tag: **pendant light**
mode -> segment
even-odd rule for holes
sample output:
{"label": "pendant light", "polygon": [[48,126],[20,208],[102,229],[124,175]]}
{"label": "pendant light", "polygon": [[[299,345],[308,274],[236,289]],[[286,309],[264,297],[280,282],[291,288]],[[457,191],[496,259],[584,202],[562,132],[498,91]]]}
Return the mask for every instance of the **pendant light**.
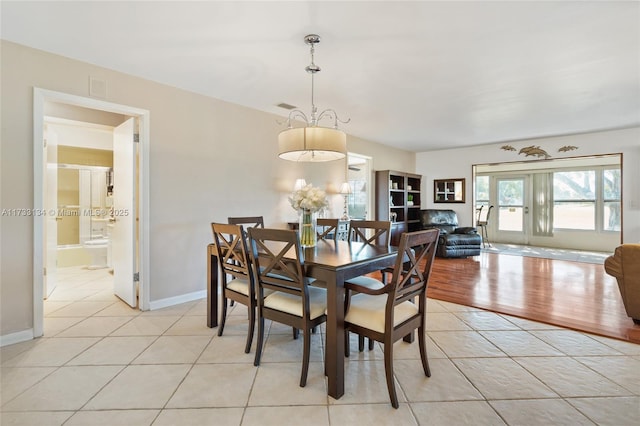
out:
{"label": "pendant light", "polygon": [[[351,120],[343,121],[339,119],[336,112],[331,108],[318,113],[314,101],[314,75],[321,70],[314,62],[315,45],[320,42],[320,36],[312,33],[304,37],[304,42],[310,46],[311,62],[305,69],[311,76],[311,114],[309,118],[301,110],[295,109],[290,112],[287,121],[287,129],[281,132],[278,137],[279,149],[279,157],[286,160],[301,162],[318,162],[338,160],[346,157],[346,134],[338,129],[338,122],[347,123]],[[317,125],[321,119],[328,119],[333,120],[333,127],[324,127]],[[293,123],[297,118],[304,121],[304,127],[293,127]]]}

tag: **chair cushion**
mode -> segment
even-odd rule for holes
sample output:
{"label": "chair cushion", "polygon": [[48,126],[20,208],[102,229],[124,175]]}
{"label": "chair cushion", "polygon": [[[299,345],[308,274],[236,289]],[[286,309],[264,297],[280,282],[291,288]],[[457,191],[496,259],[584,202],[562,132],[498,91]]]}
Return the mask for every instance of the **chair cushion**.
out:
{"label": "chair cushion", "polygon": [[371,277],[363,276],[357,276],[359,277],[352,278],[347,281],[348,283],[357,285],[371,289],[381,289],[385,285],[380,281]]}
{"label": "chair cushion", "polygon": [[[387,299],[387,294],[375,296],[360,293],[351,298],[351,303],[348,311],[345,317],[345,321],[357,325],[382,333],[385,331],[385,310]],[[418,307],[413,303],[406,301],[396,306],[394,312],[394,327],[400,324],[410,318],[418,314]]]}
{"label": "chair cushion", "polygon": [[[267,298],[265,298],[264,306],[271,309],[277,310],[301,317],[303,314],[302,297],[287,293],[276,291]],[[308,287],[309,292],[310,312],[310,319],[314,319],[324,314],[327,307],[326,289],[315,287]]]}
{"label": "chair cushion", "polygon": [[249,280],[245,279],[234,279],[227,283],[227,287],[229,290],[249,296]]}
{"label": "chair cushion", "polygon": [[[234,279],[227,283],[227,289],[234,291],[234,292],[242,294],[249,297],[249,281],[245,279]],[[264,294],[265,298],[274,292],[273,290],[269,289],[264,289]]]}

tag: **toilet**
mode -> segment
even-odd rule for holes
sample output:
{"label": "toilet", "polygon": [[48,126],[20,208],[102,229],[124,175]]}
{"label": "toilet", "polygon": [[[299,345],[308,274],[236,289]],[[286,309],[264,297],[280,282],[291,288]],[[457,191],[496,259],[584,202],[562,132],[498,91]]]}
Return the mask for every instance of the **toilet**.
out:
{"label": "toilet", "polygon": [[83,245],[84,250],[91,255],[92,260],[90,266],[89,264],[88,269],[99,269],[108,267],[107,258],[109,244],[109,240],[106,238],[98,238],[100,239],[87,240]]}

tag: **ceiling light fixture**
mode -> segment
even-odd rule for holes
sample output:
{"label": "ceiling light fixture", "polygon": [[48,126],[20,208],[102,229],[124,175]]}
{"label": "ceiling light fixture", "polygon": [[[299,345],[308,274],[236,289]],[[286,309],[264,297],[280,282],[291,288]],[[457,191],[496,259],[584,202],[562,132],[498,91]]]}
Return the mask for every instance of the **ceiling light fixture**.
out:
{"label": "ceiling light fixture", "polygon": [[[301,162],[321,162],[341,159],[346,156],[346,134],[338,129],[338,122],[348,123],[350,119],[343,121],[339,119],[336,112],[332,109],[326,109],[318,114],[314,101],[314,75],[321,70],[314,62],[314,55],[315,45],[320,42],[320,36],[312,33],[304,37],[305,44],[310,45],[311,63],[304,69],[311,74],[311,114],[309,118],[302,111],[297,109],[290,112],[287,121],[287,129],[281,132],[278,137],[279,147],[279,157],[286,160]],[[318,122],[324,118],[333,119],[333,128],[318,126]],[[305,127],[293,127],[293,121],[298,118],[304,120]]]}

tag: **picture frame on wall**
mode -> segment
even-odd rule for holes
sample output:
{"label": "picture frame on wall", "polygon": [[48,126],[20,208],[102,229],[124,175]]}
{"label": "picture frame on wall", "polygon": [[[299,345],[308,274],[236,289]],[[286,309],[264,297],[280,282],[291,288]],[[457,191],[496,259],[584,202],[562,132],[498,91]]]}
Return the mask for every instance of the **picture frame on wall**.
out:
{"label": "picture frame on wall", "polygon": [[465,203],[465,178],[458,178],[456,179],[434,179],[434,203]]}

